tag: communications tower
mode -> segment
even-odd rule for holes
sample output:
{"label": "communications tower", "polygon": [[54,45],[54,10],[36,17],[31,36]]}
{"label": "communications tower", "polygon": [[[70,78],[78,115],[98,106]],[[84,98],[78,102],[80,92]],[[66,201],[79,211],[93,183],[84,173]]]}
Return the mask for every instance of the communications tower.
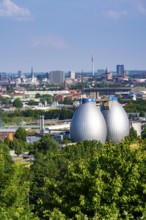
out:
{"label": "communications tower", "polygon": [[92,76],[94,76],[94,59],[93,55],[91,59],[92,63]]}

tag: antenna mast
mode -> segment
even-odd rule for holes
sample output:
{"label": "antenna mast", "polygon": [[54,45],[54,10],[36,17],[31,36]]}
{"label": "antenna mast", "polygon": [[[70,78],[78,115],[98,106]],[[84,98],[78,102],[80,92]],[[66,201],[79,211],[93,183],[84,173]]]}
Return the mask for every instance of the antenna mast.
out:
{"label": "antenna mast", "polygon": [[91,59],[92,63],[92,76],[94,76],[94,59],[93,55]]}

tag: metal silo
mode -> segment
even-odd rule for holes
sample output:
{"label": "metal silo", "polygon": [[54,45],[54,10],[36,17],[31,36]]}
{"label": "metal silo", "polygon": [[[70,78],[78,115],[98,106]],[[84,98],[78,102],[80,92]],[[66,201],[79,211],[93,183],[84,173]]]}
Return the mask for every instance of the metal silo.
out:
{"label": "metal silo", "polygon": [[117,101],[117,97],[111,97],[110,96],[109,101],[105,102],[101,109],[105,119],[107,126],[107,140],[110,141],[115,144],[119,142],[125,137],[129,135],[129,130],[130,126],[129,121],[127,114],[121,104]]}
{"label": "metal silo", "polygon": [[106,124],[103,116],[99,108],[97,107],[96,106],[96,99],[83,99],[82,104],[78,107],[73,116],[71,123],[70,129],[71,137],[72,141],[76,142],[86,140],[97,140],[101,142],[101,143],[105,143],[107,132]]}

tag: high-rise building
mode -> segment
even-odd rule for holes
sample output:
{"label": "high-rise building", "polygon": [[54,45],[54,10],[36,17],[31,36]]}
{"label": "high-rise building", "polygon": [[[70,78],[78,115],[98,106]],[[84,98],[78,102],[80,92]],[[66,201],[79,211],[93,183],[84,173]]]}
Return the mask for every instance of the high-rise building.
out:
{"label": "high-rise building", "polygon": [[61,83],[64,83],[65,77],[65,73],[62,71],[57,71],[59,70],[55,71],[51,71],[49,74],[50,82],[53,83],[59,83],[57,84]]}
{"label": "high-rise building", "polygon": [[124,65],[117,65],[116,68],[117,75],[121,75],[124,76]]}
{"label": "high-rise building", "polygon": [[75,79],[75,72],[73,71],[69,71],[69,78],[74,79]]}
{"label": "high-rise building", "polygon": [[18,76],[19,78],[23,78],[23,74],[21,70],[18,70]]}
{"label": "high-rise building", "polygon": [[0,72],[0,81],[8,80],[7,79],[7,74],[2,72],[1,74]]}

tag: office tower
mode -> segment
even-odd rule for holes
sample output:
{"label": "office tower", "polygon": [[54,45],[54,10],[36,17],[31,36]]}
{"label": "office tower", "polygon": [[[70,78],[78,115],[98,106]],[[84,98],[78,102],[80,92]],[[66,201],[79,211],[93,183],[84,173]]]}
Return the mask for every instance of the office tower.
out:
{"label": "office tower", "polygon": [[69,78],[74,79],[75,79],[75,72],[73,71],[69,71]]}
{"label": "office tower", "polygon": [[53,83],[58,83],[56,84],[64,83],[65,77],[65,73],[62,71],[57,71],[59,70],[55,71],[51,71],[49,74],[50,82]]}
{"label": "office tower", "polygon": [[23,78],[23,74],[21,70],[18,70],[18,78]]}
{"label": "office tower", "polygon": [[116,68],[117,75],[125,76],[124,75],[124,65],[117,65]]}
{"label": "office tower", "polygon": [[7,74],[2,72],[1,74],[0,72],[0,81],[8,80],[7,79]]}

